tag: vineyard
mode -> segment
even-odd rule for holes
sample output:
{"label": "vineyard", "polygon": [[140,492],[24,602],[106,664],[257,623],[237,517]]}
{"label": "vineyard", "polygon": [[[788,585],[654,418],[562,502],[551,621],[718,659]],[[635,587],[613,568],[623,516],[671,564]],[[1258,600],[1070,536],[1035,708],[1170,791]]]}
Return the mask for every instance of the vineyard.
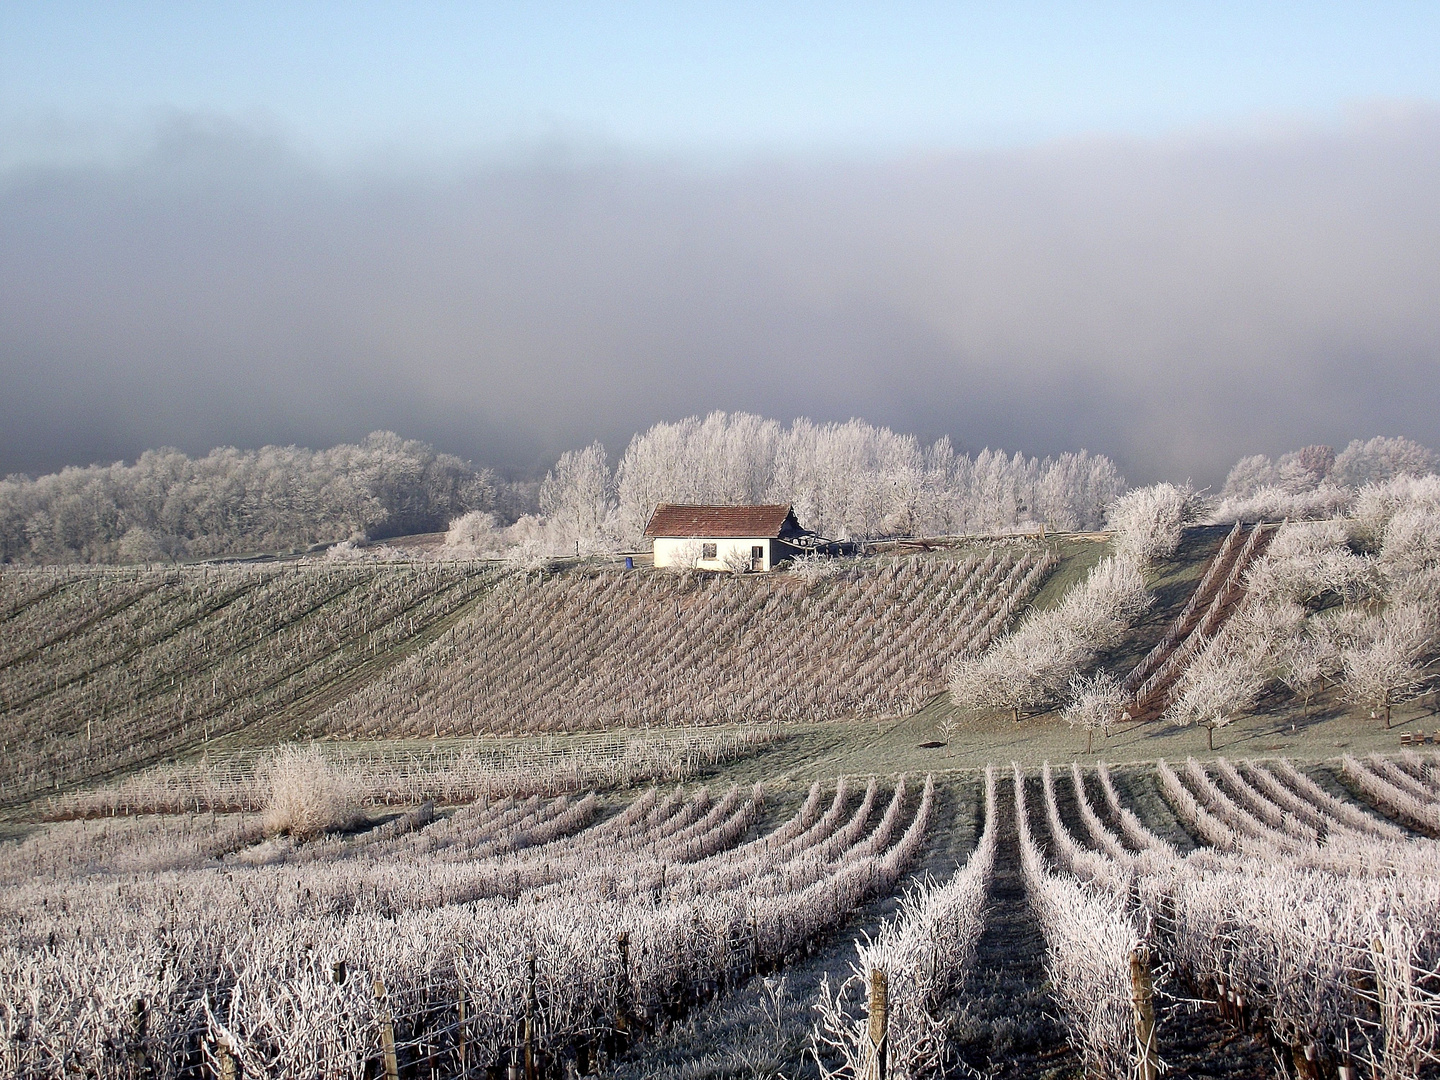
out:
{"label": "vineyard", "polygon": [[483,802],[422,827],[412,816],[348,839],[299,846],[260,842],[253,822],[200,818],[69,824],[7,852],[0,971],[0,1058],[7,1075],[125,1075],[140,1055],[157,1076],[210,1075],[360,1076],[376,1057],[426,1061],[449,1076],[482,1071],[521,1051],[554,1076],[566,1055],[582,1071],[636,1033],[762,969],[775,967],[843,923],[867,899],[892,891],[943,813],[933,783],[814,785],[799,807],[770,829],[755,828],[766,814],[764,790],[647,792],[614,813],[593,796]]}
{"label": "vineyard", "polygon": [[611,570],[553,575],[538,583],[516,578],[503,584],[470,616],[430,646],[329,711],[321,720],[328,734],[360,738],[582,730],[600,727],[880,717],[910,712],[943,688],[947,667],[957,657],[981,651],[1008,627],[1059,560],[1047,550],[1017,545],[967,555],[861,559],[816,582],[791,574],[764,576],[637,574]]}
{"label": "vineyard", "polygon": [[81,569],[8,570],[0,579],[0,805],[15,805],[83,782],[110,776],[260,725],[271,740],[310,732],[352,737],[436,736],[873,717],[910,711],[939,690],[951,658],[982,649],[1004,630],[1058,561],[1048,550],[1001,547],[966,556],[859,560],[815,583],[787,574],[764,579],[574,570],[535,577],[491,564],[425,563],[194,567],[160,571]]}
{"label": "vineyard", "polygon": [[[1194,1075],[1225,1057],[1300,1077],[1433,1076],[1440,1044],[1440,849],[1431,837],[1440,803],[1440,763],[1408,754],[1301,768],[1282,759],[1054,771],[986,770],[983,776],[648,789],[624,801],[590,794],[482,799],[438,815],[427,804],[361,830],[304,842],[265,833],[256,816],[207,814],[56,823],[4,847],[0,868],[0,1064],[8,1076],[601,1076],[690,1016],[820,962],[826,975],[804,1008],[808,1050],[790,1066],[806,1075],[923,1077],[978,1067],[967,994],[979,968],[1000,962],[985,931],[999,919],[1026,919],[1038,929],[1037,988],[1062,1027],[1065,1058],[1088,1077],[1158,1076],[1164,1066]],[[1004,875],[1021,882],[1020,909],[996,907]],[[975,837],[951,858],[948,836]]]}
{"label": "vineyard", "polygon": [[395,650],[440,625],[493,582],[494,572],[456,563],[357,567],[325,565],[189,568],[160,571],[109,571],[94,569],[6,570],[0,581],[0,805],[13,804],[65,785],[115,772],[262,722],[273,724],[293,713],[298,718],[396,657]]}
{"label": "vineyard", "polygon": [[1124,678],[1122,687],[1131,698],[1129,704],[1131,715],[1138,718],[1150,717],[1162,711],[1170,691],[1188,663],[1215,635],[1245,596],[1246,573],[1263,553],[1274,532],[1258,524],[1246,529],[1237,521],[1207,565],[1204,574],[1179,614],[1166,627],[1160,639]]}

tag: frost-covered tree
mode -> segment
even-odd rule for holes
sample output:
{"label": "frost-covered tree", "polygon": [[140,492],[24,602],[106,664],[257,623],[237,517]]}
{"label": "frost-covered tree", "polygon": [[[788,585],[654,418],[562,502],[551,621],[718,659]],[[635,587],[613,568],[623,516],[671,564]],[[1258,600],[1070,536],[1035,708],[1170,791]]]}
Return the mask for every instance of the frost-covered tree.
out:
{"label": "frost-covered tree", "polygon": [[1331,473],[1338,484],[1355,487],[1384,482],[1400,476],[1421,476],[1435,473],[1440,467],[1440,455],[1418,443],[1402,437],[1391,438],[1377,437],[1367,441],[1353,440],[1335,459]]}
{"label": "frost-covered tree", "polygon": [[439,530],[467,510],[491,510],[496,492],[493,475],[425,444],[378,431],[361,442],[323,450],[270,446],[251,451],[223,447],[196,459],[172,449],[146,451],[136,462],[73,468],[34,479],[16,475],[0,480],[0,561],[111,561],[122,557],[120,542],[133,531],[139,530],[124,554],[132,557],[138,538],[148,533],[166,558],[200,557],[261,550],[290,550],[350,538],[379,539],[408,532]]}
{"label": "frost-covered tree", "polygon": [[1264,674],[1244,652],[1231,653],[1225,648],[1215,648],[1213,641],[1186,670],[1179,682],[1165,717],[1181,725],[1200,724],[1206,728],[1208,749],[1214,750],[1213,737],[1215,728],[1226,726],[1253,705],[1266,681]]}
{"label": "frost-covered tree", "polygon": [[1436,629],[1429,614],[1414,606],[1392,607],[1373,620],[1361,635],[1341,653],[1342,685],[1347,696],[1357,703],[1383,715],[1385,729],[1390,729],[1392,708],[1416,694],[1425,685],[1422,658],[1435,641]]}
{"label": "frost-covered tree", "polygon": [[792,504],[802,524],[830,539],[871,538],[876,536],[1008,531],[1021,525],[1042,522],[1064,529],[1093,529],[1102,525],[1105,509],[1125,485],[1110,459],[1082,452],[1042,460],[985,449],[972,461],[943,438],[925,448],[916,437],[855,420],[829,425],[798,418],[788,428],[752,414],[720,412],[657,425],[633,438],[616,471],[620,530],[629,542],[637,542],[655,505],[660,501],[710,503],[768,502]]}
{"label": "frost-covered tree", "polygon": [[116,550],[117,562],[128,564],[157,562],[167,560],[169,556],[157,535],[150,529],[137,526],[129,529],[120,540]]}
{"label": "frost-covered tree", "polygon": [[1108,513],[1108,525],[1115,533],[1115,549],[1118,554],[1144,566],[1170,556],[1178,546],[1184,526],[1196,520],[1201,508],[1201,502],[1191,487],[1162,483],[1132,491],[1118,498],[1111,506]]}
{"label": "frost-covered tree", "polygon": [[1216,522],[1328,518],[1347,513],[1366,488],[1434,474],[1440,467],[1440,455],[1408,439],[1382,437],[1366,441],[1356,440],[1338,454],[1329,446],[1315,445],[1282,455],[1276,462],[1260,454],[1242,458],[1231,470],[1210,519]]}
{"label": "frost-covered tree", "polygon": [[1131,695],[1126,692],[1119,679],[1102,668],[1088,676],[1076,675],[1071,677],[1069,701],[1061,714],[1070,726],[1084,728],[1087,738],[1085,754],[1093,752],[1093,735],[1097,730],[1107,737],[1112,729],[1122,720]]}
{"label": "frost-covered tree", "polygon": [[1341,663],[1340,654],[1332,636],[1311,627],[1302,626],[1281,637],[1276,643],[1273,660],[1273,667],[1277,676],[1289,690],[1302,699],[1302,716],[1307,715],[1312,697],[1339,668]]}
{"label": "frost-covered tree", "polygon": [[607,533],[615,508],[612,478],[604,446],[597,441],[584,449],[563,453],[542,484],[539,495],[541,509],[556,547],[582,554],[606,547]]}
{"label": "frost-covered tree", "polygon": [[1288,522],[1277,531],[1266,555],[1250,571],[1247,578],[1248,593],[1257,601],[1267,603],[1290,601],[1307,604],[1331,594],[1351,602],[1376,595],[1381,586],[1375,561],[1367,556],[1356,554],[1350,547],[1351,528],[1345,521]]}

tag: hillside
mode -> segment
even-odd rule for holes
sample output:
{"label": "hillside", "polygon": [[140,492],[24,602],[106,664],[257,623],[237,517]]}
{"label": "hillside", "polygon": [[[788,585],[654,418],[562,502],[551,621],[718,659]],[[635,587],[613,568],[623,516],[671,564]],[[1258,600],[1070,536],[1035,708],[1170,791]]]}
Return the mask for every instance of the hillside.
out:
{"label": "hillside", "polygon": [[1008,625],[1061,559],[1047,548],[1012,545],[965,547],[924,555],[864,558],[831,564],[835,574],[808,582],[797,574],[731,576],[579,568],[535,580],[508,578],[449,633],[320,718],[320,730],[329,735],[368,738],[414,735],[514,734],[628,726],[877,718],[911,712],[943,688],[946,666],[961,652],[981,650]]}
{"label": "hillside", "polygon": [[232,566],[120,571],[83,568],[5,571],[0,583],[0,805],[12,805],[66,785],[123,772],[237,732],[274,740],[294,736],[298,724],[429,640],[495,579],[495,571],[466,564],[343,565],[312,563],[261,567]]}
{"label": "hillside", "polygon": [[[0,1068],[49,1080],[59,1060],[97,1076],[326,1075],[514,1075],[528,1059],[535,1077],[863,1076],[866,1034],[881,1015],[893,1075],[1114,1076],[1153,1074],[1155,1051],[1178,1076],[1257,1076],[1274,1060],[1345,1062],[1374,1023],[1373,995],[1411,994],[1432,1015],[1440,788],[1432,765],[1329,686],[1305,702],[1275,687],[1219,728],[1213,753],[1200,726],[1146,717],[1107,734],[1081,765],[1082,736],[1053,711],[956,708],[942,689],[953,660],[979,652],[1030,611],[1025,628],[1058,620],[1114,566],[1103,537],[922,545],[770,575],[673,574],[591,558],[526,571],[492,563],[317,562],[156,572],[26,571],[0,577],[0,665],[13,807],[0,842],[0,1014]],[[1201,629],[1205,646],[1226,642],[1246,545],[1274,529],[1190,528],[1136,587],[1154,602],[1088,660],[1122,673]],[[1385,1054],[1431,1053],[1433,1030],[1386,1032]],[[1410,701],[1392,719],[1410,736],[1427,714]],[[878,974],[886,986],[883,1013],[866,1002]],[[274,744],[326,734],[307,748]]]}
{"label": "hillside", "polygon": [[324,560],[263,567],[184,567],[165,570],[15,569],[0,575],[0,675],[0,799],[8,805],[196,750],[271,743],[304,734],[370,738],[548,732],[607,727],[879,717],[909,713],[940,691],[950,658],[993,640],[1047,581],[1097,545],[1050,549],[1020,544],[967,546],[919,555],[851,560],[814,582],[789,574],[740,578],[622,570],[616,563],[586,562],[535,574],[482,563],[339,564]]}

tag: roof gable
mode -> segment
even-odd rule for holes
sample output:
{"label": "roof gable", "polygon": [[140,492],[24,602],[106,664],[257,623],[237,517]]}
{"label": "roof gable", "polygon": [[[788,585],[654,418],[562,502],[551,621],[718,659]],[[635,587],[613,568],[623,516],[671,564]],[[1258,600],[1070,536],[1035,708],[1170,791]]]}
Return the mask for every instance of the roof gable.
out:
{"label": "roof gable", "polygon": [[790,505],[741,505],[719,506],[661,503],[656,508],[643,534],[648,537],[777,538],[803,533]]}

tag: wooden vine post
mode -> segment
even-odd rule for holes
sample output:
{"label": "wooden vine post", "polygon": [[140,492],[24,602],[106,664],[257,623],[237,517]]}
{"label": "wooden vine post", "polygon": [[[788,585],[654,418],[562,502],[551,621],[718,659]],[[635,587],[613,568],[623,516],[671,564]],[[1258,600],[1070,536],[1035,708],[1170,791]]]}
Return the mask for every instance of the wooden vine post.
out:
{"label": "wooden vine post", "polygon": [[147,1077],[152,1075],[147,1046],[149,1010],[148,1005],[143,997],[136,997],[132,1002],[132,1027],[131,1060],[134,1077]]}
{"label": "wooden vine post", "polygon": [[218,1073],[218,1080],[239,1080],[235,1059],[228,1041],[222,1039],[216,1046],[216,1053]]}
{"label": "wooden vine post", "polygon": [[532,952],[528,957],[527,989],[526,994],[524,1020],[524,1080],[537,1080],[537,1064],[534,1049],[534,1020],[536,993],[536,954]]}
{"label": "wooden vine post", "polygon": [[[469,1073],[468,1064],[467,1020],[467,995],[464,979],[462,975],[457,980],[458,987],[457,994],[457,1059],[459,1075],[463,1080],[468,1080]],[[457,962],[457,976],[460,970],[460,966]]]}
{"label": "wooden vine post", "polygon": [[399,1074],[394,1034],[394,1027],[383,980],[377,975],[374,981],[373,989],[375,1000],[379,1008],[381,1044],[385,1080],[398,1080]]}
{"label": "wooden vine post", "polygon": [[888,983],[885,971],[879,967],[871,969],[869,983],[868,1010],[868,1045],[866,1049],[865,1080],[886,1080],[887,1074]]}
{"label": "wooden vine post", "polygon": [[1130,956],[1130,970],[1135,1031],[1137,1042],[1137,1080],[1157,1080],[1159,1071],[1155,1029],[1155,1013],[1149,951],[1145,945],[1141,944],[1132,949]]}
{"label": "wooden vine post", "polygon": [[623,1036],[628,1036],[630,1029],[630,1016],[634,1007],[630,969],[630,938],[628,932],[622,930],[617,937],[617,944],[620,956],[621,965],[615,1029]]}

